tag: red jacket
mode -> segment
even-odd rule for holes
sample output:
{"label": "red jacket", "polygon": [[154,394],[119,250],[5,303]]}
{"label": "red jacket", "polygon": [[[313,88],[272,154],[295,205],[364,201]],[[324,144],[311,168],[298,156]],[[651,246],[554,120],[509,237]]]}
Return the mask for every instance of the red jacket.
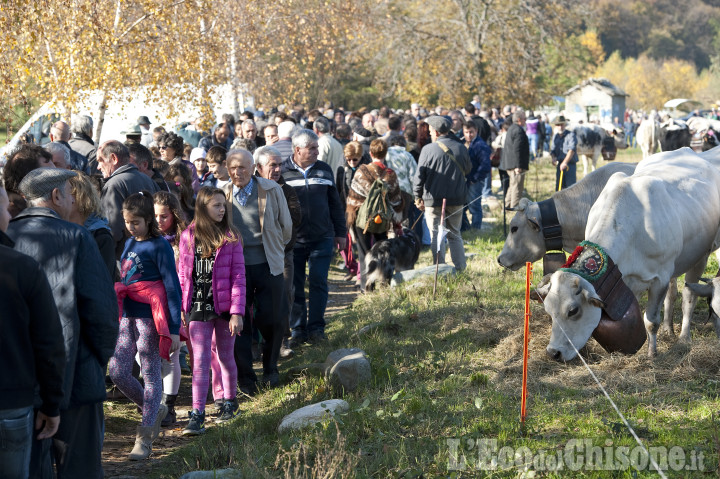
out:
{"label": "red jacket", "polygon": [[[169,360],[170,349],[172,342],[169,331],[167,318],[170,317],[166,293],[163,281],[160,280],[156,281],[140,281],[127,286],[119,282],[114,285],[120,312],[120,318],[122,317],[123,303],[124,298],[127,297],[134,301],[150,304],[156,329],[160,337],[160,354],[163,359]],[[181,334],[181,340],[185,340],[184,335]]]}
{"label": "red jacket", "polygon": [[[232,315],[245,315],[246,291],[245,267],[242,243],[238,235],[238,240],[234,242],[227,241],[217,250],[212,273],[212,288],[215,312],[219,314],[228,312]],[[178,274],[182,292],[182,311],[188,313],[191,309],[193,286],[193,275],[195,248],[194,238],[195,224],[193,223],[182,233],[179,248]]]}

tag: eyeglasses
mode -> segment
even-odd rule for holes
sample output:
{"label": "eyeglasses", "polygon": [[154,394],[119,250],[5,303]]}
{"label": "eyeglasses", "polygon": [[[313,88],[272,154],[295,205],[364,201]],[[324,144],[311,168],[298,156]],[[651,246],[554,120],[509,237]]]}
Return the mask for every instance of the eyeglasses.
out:
{"label": "eyeglasses", "polygon": [[362,160],[359,158],[347,158],[347,161],[350,162],[356,162]]}
{"label": "eyeglasses", "polygon": [[159,146],[160,151],[161,150],[164,150],[168,148],[168,146]]}

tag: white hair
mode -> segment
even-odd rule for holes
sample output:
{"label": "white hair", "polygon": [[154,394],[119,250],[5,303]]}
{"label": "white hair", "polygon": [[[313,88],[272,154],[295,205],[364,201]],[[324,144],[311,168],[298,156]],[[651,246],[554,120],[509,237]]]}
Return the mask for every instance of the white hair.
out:
{"label": "white hair", "polygon": [[45,145],[44,148],[53,155],[57,153],[62,153],[65,161],[68,167],[72,167],[72,161],[71,152],[69,148],[62,144],[58,142],[52,142]]}
{"label": "white hair", "polygon": [[259,148],[253,153],[255,164],[258,165],[265,166],[270,158],[276,157],[282,160],[281,154],[277,149],[272,146],[267,145]]}
{"label": "white hair", "polygon": [[298,147],[301,148],[306,148],[312,143],[318,143],[318,136],[311,130],[304,129],[292,136],[292,143],[293,149]]}
{"label": "white hair", "polygon": [[93,131],[93,121],[91,117],[86,115],[78,115],[73,118],[71,126],[71,132],[74,134],[83,134],[91,138]]}
{"label": "white hair", "polygon": [[278,136],[281,138],[291,138],[296,128],[296,124],[291,121],[282,121],[278,126]]}
{"label": "white hair", "polygon": [[237,148],[235,149],[231,149],[227,152],[226,157],[226,165],[230,166],[229,165],[232,158],[236,156],[239,156],[248,161],[251,166],[253,163],[253,156],[248,150],[241,148]]}

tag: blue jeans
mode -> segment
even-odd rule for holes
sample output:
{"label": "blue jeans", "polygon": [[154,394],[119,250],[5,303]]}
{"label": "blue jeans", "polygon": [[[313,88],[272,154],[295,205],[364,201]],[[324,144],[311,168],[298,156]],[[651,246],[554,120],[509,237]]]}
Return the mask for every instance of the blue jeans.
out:
{"label": "blue jeans", "polygon": [[[334,243],[333,238],[326,238],[313,242],[305,243],[297,242],[294,246],[294,284],[295,294],[291,320],[292,336],[304,340],[309,336],[324,334],[325,324],[324,316],[328,298],[328,285],[327,280],[331,261],[333,257]],[[309,282],[309,297],[306,304],[305,295],[306,266],[308,271],[307,278]]]}
{"label": "blue jeans", "polygon": [[424,235],[424,230],[423,221],[417,219],[422,213],[413,202],[410,206],[408,210],[408,227],[415,226],[411,229],[418,237],[422,244],[422,240]]}
{"label": "blue jeans", "polygon": [[486,177],[483,182],[482,194],[483,198],[488,198],[493,195],[492,194],[492,171],[490,171]]}
{"label": "blue jeans", "polygon": [[543,146],[539,144],[539,134],[535,133],[537,134],[532,134],[528,135],[529,144],[531,159],[533,159],[537,156],[538,150],[538,148]]}
{"label": "blue jeans", "polygon": [[[483,215],[481,202],[483,187],[484,189],[484,178],[479,181],[474,183],[468,182],[467,185],[468,191],[467,200],[467,204],[462,215],[462,224],[461,231],[465,231],[471,228],[479,230],[481,228]],[[468,220],[466,213],[469,211],[472,217],[472,220]]]}
{"label": "blue jeans", "polygon": [[12,479],[23,479],[28,478],[33,429],[33,407],[29,406],[24,408],[0,410],[0,477]]}

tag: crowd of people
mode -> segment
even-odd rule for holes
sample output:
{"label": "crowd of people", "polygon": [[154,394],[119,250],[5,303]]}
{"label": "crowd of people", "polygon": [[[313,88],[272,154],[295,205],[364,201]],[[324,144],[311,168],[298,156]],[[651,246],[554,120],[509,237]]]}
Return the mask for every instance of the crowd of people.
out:
{"label": "crowd of people", "polygon": [[[167,129],[142,116],[124,132],[127,141],[92,142],[93,119],[77,115],[70,126],[61,120],[51,125],[48,144],[23,143],[7,155],[0,194],[0,297],[4,308],[0,330],[5,345],[0,352],[5,367],[18,373],[0,377],[0,477],[80,477],[102,477],[103,407],[108,381],[138,407],[142,414],[129,460],[147,459],[162,428],[178,422],[175,410],[183,368],[192,370],[192,408],[183,436],[203,434],[210,411],[205,403],[210,389],[216,424],[233,420],[242,400],[281,383],[278,363],[297,349],[324,342],[329,268],[337,250],[343,258],[347,279],[365,289],[365,256],[373,244],[410,228],[431,248],[434,261],[445,262],[445,244],[458,271],[466,267],[461,231],[482,228],[482,202],[492,196],[491,166],[500,167],[506,207],[514,207],[520,198],[529,162],[548,149],[561,172],[578,160],[562,120],[555,120],[561,140],[550,146],[551,126],[547,119],[515,106],[486,110],[472,101],[462,108],[429,111],[414,103],[409,110],[344,111],[340,109],[244,112],[237,119],[228,114],[206,135],[189,122]],[[388,211],[368,211],[369,201],[380,193]],[[262,363],[262,377],[255,375],[254,361]]]}

